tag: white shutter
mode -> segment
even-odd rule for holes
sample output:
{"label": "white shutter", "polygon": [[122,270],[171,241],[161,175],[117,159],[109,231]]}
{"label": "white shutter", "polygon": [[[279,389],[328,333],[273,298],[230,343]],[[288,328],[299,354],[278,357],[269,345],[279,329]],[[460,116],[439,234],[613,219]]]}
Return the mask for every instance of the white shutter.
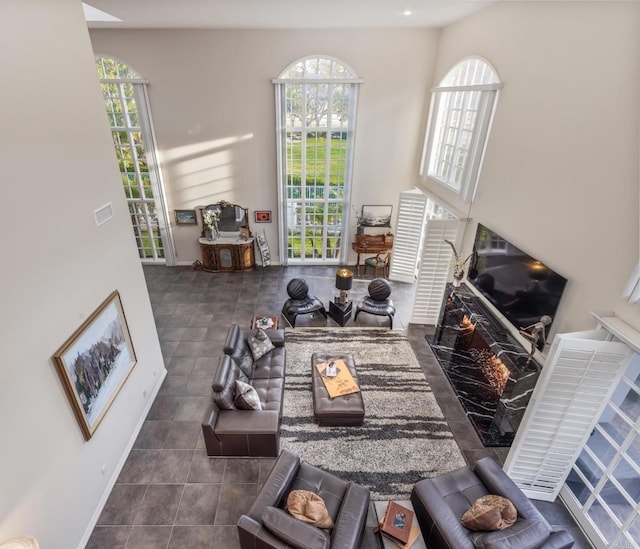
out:
{"label": "white shutter", "polygon": [[426,227],[423,245],[423,249],[418,278],[416,285],[413,310],[410,322],[418,324],[437,324],[450,268],[452,256],[452,249],[444,240],[456,242],[461,224],[458,219],[431,219],[426,222]]}
{"label": "white shutter", "polygon": [[505,471],[528,497],[548,501],[554,501],[574,463],[631,358],[631,350],[623,343],[603,340],[609,335],[604,329],[587,332],[562,334],[556,336],[504,466]]}
{"label": "white shutter", "polygon": [[402,282],[413,283],[416,279],[418,260],[422,243],[422,236],[426,213],[427,196],[417,189],[400,193],[398,211],[389,279]]}

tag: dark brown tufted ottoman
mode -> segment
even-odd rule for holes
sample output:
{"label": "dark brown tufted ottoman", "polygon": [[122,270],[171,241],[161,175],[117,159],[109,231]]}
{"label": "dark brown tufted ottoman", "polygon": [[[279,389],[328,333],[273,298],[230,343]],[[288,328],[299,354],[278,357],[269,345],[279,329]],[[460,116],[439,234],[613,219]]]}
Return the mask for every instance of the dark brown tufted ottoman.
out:
{"label": "dark brown tufted ottoman", "polygon": [[358,426],[363,424],[365,412],[362,391],[334,398],[329,398],[326,388],[316,367],[317,363],[340,359],[344,361],[357,384],[358,379],[352,354],[331,354],[319,352],[313,354],[311,358],[312,376],[312,389],[314,416],[319,426]]}

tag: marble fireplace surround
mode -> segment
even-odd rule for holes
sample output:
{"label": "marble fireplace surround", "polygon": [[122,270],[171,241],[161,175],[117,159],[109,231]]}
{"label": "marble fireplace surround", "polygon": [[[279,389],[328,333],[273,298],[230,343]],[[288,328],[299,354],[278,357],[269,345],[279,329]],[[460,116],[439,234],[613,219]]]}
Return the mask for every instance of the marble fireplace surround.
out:
{"label": "marble fireplace surround", "polygon": [[448,284],[439,320],[431,347],[473,426],[485,446],[510,446],[521,421],[541,370],[541,366],[533,360],[529,360],[528,352],[484,306],[476,295],[463,284],[458,289]]}

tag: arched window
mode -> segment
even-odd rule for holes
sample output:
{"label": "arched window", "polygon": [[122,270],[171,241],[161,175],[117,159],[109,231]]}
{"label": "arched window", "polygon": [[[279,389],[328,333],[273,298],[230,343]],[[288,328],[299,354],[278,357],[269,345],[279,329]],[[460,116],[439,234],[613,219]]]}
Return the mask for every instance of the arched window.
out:
{"label": "arched window", "polygon": [[502,85],[496,72],[490,64],[480,58],[468,58],[453,67],[437,87],[432,90],[432,99],[422,164],[422,175],[437,181],[454,192],[464,201],[471,202],[474,194],[496,102],[497,94]]}
{"label": "arched window", "polygon": [[326,263],[337,264],[346,257],[348,241],[340,237],[348,226],[348,220],[358,84],[361,82],[350,68],[340,61],[326,56],[310,56],[296,61],[287,67],[274,82],[276,89],[278,146],[279,214],[280,224],[281,258],[282,264],[305,263]]}
{"label": "arched window", "polygon": [[121,178],[140,258],[146,262],[175,263],[166,210],[162,201],[161,175],[156,155],[155,139],[152,128],[146,86],[147,82],[131,67],[115,59],[106,57],[96,57],[96,66],[101,85],[116,155],[121,174]]}

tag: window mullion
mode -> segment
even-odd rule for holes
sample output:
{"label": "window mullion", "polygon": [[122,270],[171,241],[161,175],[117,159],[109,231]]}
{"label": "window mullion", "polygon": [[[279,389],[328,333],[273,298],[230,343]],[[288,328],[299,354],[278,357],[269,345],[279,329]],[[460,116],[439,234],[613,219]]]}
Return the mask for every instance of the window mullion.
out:
{"label": "window mullion", "polygon": [[329,198],[331,187],[330,183],[331,175],[331,146],[333,123],[333,100],[334,84],[326,84],[326,90],[327,112],[327,127],[325,137],[325,166],[324,197],[323,227],[323,259],[327,259],[327,252],[328,232]]}
{"label": "window mullion", "polygon": [[462,94],[462,98],[458,128],[457,127],[456,141],[454,149],[454,156],[452,162],[452,168],[455,174],[458,161],[463,150],[466,154],[467,158],[462,170],[459,181],[454,181],[459,188],[458,190],[462,190],[464,188],[465,180],[465,174],[470,162],[470,147],[473,134],[473,130],[470,131],[471,135],[469,145],[469,149],[463,149],[462,144],[463,135],[465,134],[465,122],[467,115],[471,112],[470,105],[472,98],[472,93],[468,92],[458,92]]}
{"label": "window mullion", "polygon": [[482,91],[479,98],[477,116],[469,151],[470,157],[466,167],[464,176],[465,182],[465,198],[469,198],[475,188],[476,181],[480,172],[486,146],[488,133],[495,99],[495,91]]}
{"label": "window mullion", "polygon": [[300,172],[301,182],[301,205],[300,228],[301,250],[301,258],[306,257],[306,232],[307,228],[306,215],[306,206],[307,200],[306,196],[307,188],[306,182],[307,170],[307,146],[308,130],[307,115],[308,103],[307,99],[308,85],[303,83],[302,87],[302,101],[301,124],[302,128],[301,141],[301,168]]}
{"label": "window mullion", "polygon": [[[446,157],[446,151],[450,148],[450,157],[448,163],[443,164],[447,169],[441,172],[443,178],[450,186],[454,165],[455,157],[460,130],[460,115],[458,118],[458,125],[454,124],[453,116],[456,111],[462,112],[462,109],[456,109],[456,95],[454,92],[448,99],[448,108],[443,128],[442,141],[442,146],[440,152],[442,162]],[[452,143],[448,139],[450,131],[454,136]]]}
{"label": "window mullion", "polygon": [[126,101],[126,97],[124,93],[124,84],[119,84],[118,87],[120,99],[122,105],[123,117],[127,134],[129,145],[131,152],[131,156],[136,178],[136,182],[140,192],[140,197],[144,198],[144,189],[142,184],[142,180],[139,168],[139,160],[137,153],[133,131],[130,122],[130,118]]}

